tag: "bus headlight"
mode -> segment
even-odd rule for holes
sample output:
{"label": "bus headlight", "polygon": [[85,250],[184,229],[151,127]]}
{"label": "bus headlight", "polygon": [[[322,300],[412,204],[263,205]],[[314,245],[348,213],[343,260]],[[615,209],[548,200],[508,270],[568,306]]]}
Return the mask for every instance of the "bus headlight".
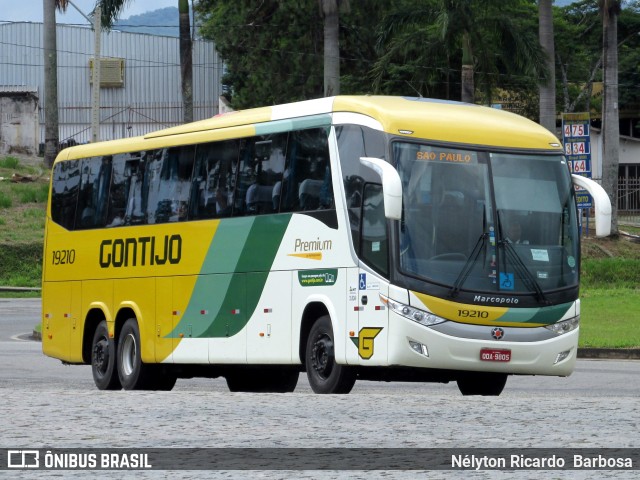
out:
{"label": "bus headlight", "polygon": [[448,321],[447,320],[433,314],[410,306],[399,302],[394,301],[380,294],[381,301],[391,310],[413,321],[426,326],[430,326],[445,322]]}
{"label": "bus headlight", "polygon": [[578,328],[580,319],[580,315],[576,316],[576,317],[549,325],[544,327],[559,335],[563,334],[568,333]]}

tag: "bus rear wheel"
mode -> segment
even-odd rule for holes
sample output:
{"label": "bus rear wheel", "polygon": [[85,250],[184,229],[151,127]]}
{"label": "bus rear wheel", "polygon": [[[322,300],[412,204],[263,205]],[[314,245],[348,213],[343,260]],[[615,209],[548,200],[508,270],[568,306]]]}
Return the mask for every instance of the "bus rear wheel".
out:
{"label": "bus rear wheel", "polygon": [[117,372],[116,363],[116,346],[114,340],[110,338],[106,321],[104,320],[98,324],[93,336],[91,348],[91,363],[94,382],[100,390],[120,390],[121,386]]}
{"label": "bus rear wheel", "polygon": [[117,358],[118,375],[122,387],[126,390],[164,390],[168,391],[172,389],[176,382],[176,376],[169,374],[163,374],[160,366],[145,364],[141,359],[139,327],[135,318],[131,318],[126,321],[121,330],[117,348],[118,353]]}
{"label": "bus rear wheel", "polygon": [[326,315],[317,319],[311,329],[307,341],[305,355],[306,372],[311,388],[315,393],[324,394],[348,394],[352,389],[356,380],[356,372],[350,367],[337,364],[335,360],[334,337],[330,317]]}
{"label": "bus rear wheel", "polygon": [[463,396],[472,395],[495,396],[499,396],[502,392],[506,384],[507,378],[507,374],[488,372],[464,372],[457,380],[458,387]]}

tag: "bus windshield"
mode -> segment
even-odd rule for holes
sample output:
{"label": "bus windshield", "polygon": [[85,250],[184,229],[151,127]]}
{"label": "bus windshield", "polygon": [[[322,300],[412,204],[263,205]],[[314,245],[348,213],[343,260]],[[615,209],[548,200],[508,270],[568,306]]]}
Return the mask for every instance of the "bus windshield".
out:
{"label": "bus windshield", "polygon": [[395,142],[393,146],[394,161],[403,183],[403,217],[399,225],[400,269],[405,274],[451,288],[453,295],[459,290],[499,292],[506,294],[532,294],[544,301],[544,292],[576,286],[578,281],[578,237],[573,190],[569,171],[562,155],[521,154],[466,150],[415,143]]}

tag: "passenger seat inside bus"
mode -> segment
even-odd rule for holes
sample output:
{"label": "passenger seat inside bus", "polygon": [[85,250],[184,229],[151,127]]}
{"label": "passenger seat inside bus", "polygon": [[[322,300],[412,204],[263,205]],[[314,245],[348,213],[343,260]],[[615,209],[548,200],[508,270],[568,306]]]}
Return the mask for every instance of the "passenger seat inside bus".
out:
{"label": "passenger seat inside bus", "polygon": [[323,184],[323,180],[306,179],[300,184],[299,191],[299,201],[301,210],[315,210],[319,208],[320,202],[320,192]]}

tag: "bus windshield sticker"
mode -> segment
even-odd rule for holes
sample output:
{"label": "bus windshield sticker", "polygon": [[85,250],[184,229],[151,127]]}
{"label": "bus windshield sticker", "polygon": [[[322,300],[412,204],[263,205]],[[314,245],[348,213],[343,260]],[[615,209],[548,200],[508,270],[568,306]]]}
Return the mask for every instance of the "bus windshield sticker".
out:
{"label": "bus windshield sticker", "polygon": [[514,274],[512,273],[508,273],[500,272],[500,288],[503,290],[514,290]]}
{"label": "bus windshield sticker", "polygon": [[547,250],[545,249],[531,249],[532,259],[536,261],[549,262],[549,255]]}

